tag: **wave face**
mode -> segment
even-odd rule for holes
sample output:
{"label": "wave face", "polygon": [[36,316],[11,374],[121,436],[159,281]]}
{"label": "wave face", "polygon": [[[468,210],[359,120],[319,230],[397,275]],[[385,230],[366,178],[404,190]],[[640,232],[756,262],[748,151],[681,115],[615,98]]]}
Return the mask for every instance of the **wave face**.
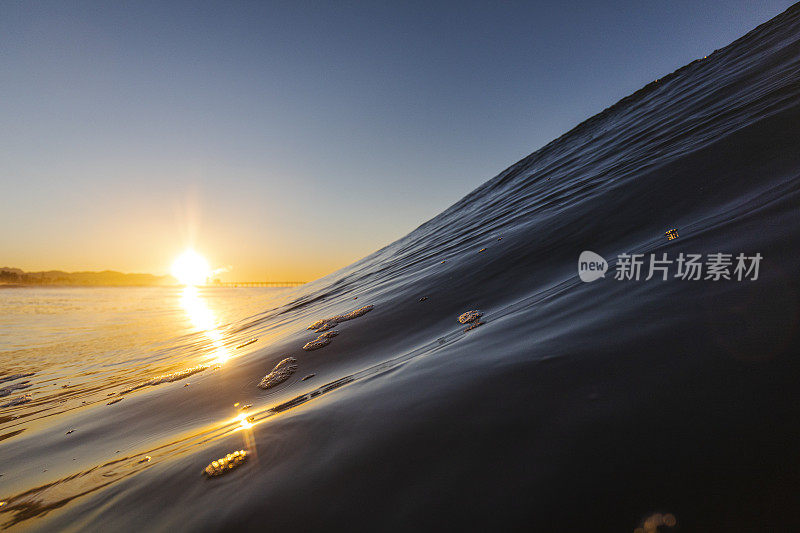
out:
{"label": "wave face", "polygon": [[[251,353],[226,362],[223,369],[195,374],[188,389],[179,382],[144,388],[114,406],[115,416],[85,421],[88,444],[99,450],[96,463],[22,495],[0,494],[10,502],[0,514],[6,525],[100,529],[256,529],[266,526],[306,531],[343,525],[349,529],[502,530],[522,525],[540,531],[628,531],[658,522],[691,531],[791,530],[800,507],[800,439],[795,428],[800,417],[800,343],[798,339],[800,253],[800,8],[795,6],[737,41],[650,84],[512,166],[409,235],[342,270],[291,292],[284,303],[225,329],[232,342],[261,337]],[[763,256],[757,280],[678,279],[614,280],[619,254],[667,255],[720,253]],[[338,335],[316,351],[301,348],[322,335],[306,328],[317,321],[345,316],[369,304],[372,311],[335,324]],[[588,249],[610,261],[606,277],[584,284],[577,275],[578,257]],[[243,448],[249,460],[227,475],[208,480],[200,474],[209,462]],[[298,368],[291,378],[265,391],[256,385],[281,359],[296,357]],[[129,444],[118,461],[106,441],[123,433]],[[457,318],[472,309],[482,312],[479,327],[466,328]],[[244,414],[225,424],[234,402],[248,404]],[[161,440],[149,447],[136,440],[142,433]],[[664,233],[674,227],[680,236],[670,241]]]}

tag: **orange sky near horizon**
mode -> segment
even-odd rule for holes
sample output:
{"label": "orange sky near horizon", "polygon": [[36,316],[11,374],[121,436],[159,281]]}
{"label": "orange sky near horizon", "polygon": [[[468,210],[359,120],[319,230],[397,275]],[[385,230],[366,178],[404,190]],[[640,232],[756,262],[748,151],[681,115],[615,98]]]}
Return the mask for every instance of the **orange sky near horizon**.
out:
{"label": "orange sky near horizon", "polygon": [[[16,267],[26,271],[61,270],[70,272],[112,270],[127,273],[169,274],[172,261],[186,249],[194,249],[208,260],[211,268],[219,271],[214,277],[224,281],[311,281],[346,266],[391,241],[377,244],[377,237],[369,225],[349,224],[347,219],[326,225],[312,216],[294,224],[278,223],[266,210],[247,205],[233,218],[234,211],[226,208],[224,224],[219,222],[213,205],[206,208],[208,218],[195,200],[189,210],[186,203],[173,205],[168,209],[151,204],[145,208],[130,205],[125,209],[125,201],[109,203],[93,217],[86,217],[86,210],[79,208],[71,215],[65,212],[61,228],[40,227],[34,223],[16,234],[29,233],[29,245],[3,247],[0,266]],[[338,227],[336,231],[313,230],[316,222],[320,228]],[[48,245],[44,247],[33,244],[47,238]],[[412,228],[402,228],[394,237],[399,237]],[[0,235],[0,246],[6,237]],[[97,210],[87,205],[89,211]]]}
{"label": "orange sky near horizon", "polygon": [[360,255],[354,255],[352,248],[346,251],[329,248],[322,253],[311,250],[306,252],[293,250],[291,254],[282,253],[278,250],[270,254],[268,248],[262,251],[235,249],[226,243],[182,247],[176,239],[175,245],[149,243],[142,247],[127,241],[128,246],[106,245],[103,250],[71,252],[64,246],[46,251],[32,250],[23,258],[17,260],[5,253],[0,267],[19,268],[27,272],[58,270],[70,272],[111,270],[126,273],[147,273],[157,275],[169,274],[172,263],[186,248],[191,248],[206,257],[212,269],[219,271],[213,276],[223,281],[312,281],[346,266],[374,250],[369,250]]}

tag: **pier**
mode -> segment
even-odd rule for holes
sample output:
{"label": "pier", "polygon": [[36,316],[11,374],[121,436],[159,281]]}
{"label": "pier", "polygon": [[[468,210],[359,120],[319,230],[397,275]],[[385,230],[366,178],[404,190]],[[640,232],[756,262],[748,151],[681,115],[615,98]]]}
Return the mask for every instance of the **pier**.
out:
{"label": "pier", "polygon": [[227,288],[250,287],[293,287],[302,285],[306,283],[305,281],[245,281],[243,282],[216,282],[205,285],[207,287],[222,287]]}

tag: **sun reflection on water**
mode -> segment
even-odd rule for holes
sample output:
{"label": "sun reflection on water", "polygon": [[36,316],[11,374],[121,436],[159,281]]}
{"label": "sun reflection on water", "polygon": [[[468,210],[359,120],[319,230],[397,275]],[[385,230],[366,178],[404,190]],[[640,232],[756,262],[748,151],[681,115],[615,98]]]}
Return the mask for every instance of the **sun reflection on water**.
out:
{"label": "sun reflection on water", "polygon": [[257,448],[252,428],[258,423],[252,416],[249,416],[245,413],[241,413],[232,421],[238,424],[233,431],[241,431],[243,446],[252,456],[257,463],[258,457]]}
{"label": "sun reflection on water", "polygon": [[245,414],[241,413],[236,419],[239,423],[240,427],[243,429],[251,429],[254,424],[252,419]]}
{"label": "sun reflection on water", "polygon": [[223,342],[223,336],[218,327],[216,317],[201,295],[198,288],[193,286],[188,286],[183,289],[180,303],[186,312],[194,327],[203,332],[205,336],[209,339],[213,347],[212,358],[213,362],[219,364],[225,363],[230,358],[230,352]]}

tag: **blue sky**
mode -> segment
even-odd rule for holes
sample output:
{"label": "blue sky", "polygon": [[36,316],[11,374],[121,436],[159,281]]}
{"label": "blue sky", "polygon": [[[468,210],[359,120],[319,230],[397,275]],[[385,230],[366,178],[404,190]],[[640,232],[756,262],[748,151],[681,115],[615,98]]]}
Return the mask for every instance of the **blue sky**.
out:
{"label": "blue sky", "polygon": [[0,146],[0,265],[37,269],[150,271],[163,274],[179,250],[193,245],[216,266],[232,266],[228,279],[312,279],[352,262],[407,233],[519,159],[647,83],[721,47],[786,9],[790,2],[615,2],[405,2],[401,3],[213,2],[5,2],[0,5]]}

